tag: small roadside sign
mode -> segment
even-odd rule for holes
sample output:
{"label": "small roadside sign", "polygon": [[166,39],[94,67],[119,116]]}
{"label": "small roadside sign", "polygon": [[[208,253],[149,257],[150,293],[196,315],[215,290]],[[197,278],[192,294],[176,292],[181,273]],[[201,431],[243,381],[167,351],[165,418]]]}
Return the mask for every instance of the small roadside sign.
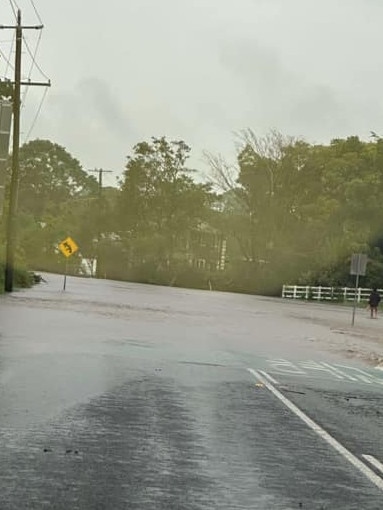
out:
{"label": "small roadside sign", "polygon": [[367,255],[365,254],[357,253],[359,254],[352,254],[351,260],[350,271],[350,275],[356,275],[365,276],[368,259]]}
{"label": "small roadside sign", "polygon": [[62,252],[65,257],[69,257],[75,253],[78,249],[78,247],[74,240],[70,237],[67,237],[66,239],[61,242],[58,246],[59,250]]}
{"label": "small roadside sign", "polygon": [[65,270],[63,288],[64,292],[66,289],[66,284],[68,268],[68,261],[69,257],[73,255],[79,249],[77,245],[74,240],[70,237],[69,236],[61,242],[58,246],[59,249],[66,258]]}

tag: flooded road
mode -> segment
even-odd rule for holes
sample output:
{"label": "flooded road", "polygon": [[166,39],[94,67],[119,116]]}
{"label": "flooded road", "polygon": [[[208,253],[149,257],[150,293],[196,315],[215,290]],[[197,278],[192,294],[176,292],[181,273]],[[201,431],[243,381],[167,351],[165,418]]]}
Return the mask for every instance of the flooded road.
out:
{"label": "flooded road", "polygon": [[83,279],[68,278],[66,293],[62,292],[62,276],[45,275],[47,283],[0,299],[0,430],[1,436],[0,509],[280,509],[382,509],[383,494],[383,439],[382,426],[383,372],[351,360],[327,346],[335,334],[328,327],[299,316],[301,308],[266,299],[248,296]]}

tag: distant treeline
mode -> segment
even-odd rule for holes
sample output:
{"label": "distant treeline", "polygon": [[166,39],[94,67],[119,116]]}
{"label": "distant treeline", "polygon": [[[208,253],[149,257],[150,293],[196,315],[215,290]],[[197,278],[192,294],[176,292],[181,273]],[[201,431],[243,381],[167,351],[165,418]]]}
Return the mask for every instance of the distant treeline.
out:
{"label": "distant treeline", "polygon": [[[367,275],[362,284],[369,287],[383,285],[383,247],[383,140],[375,135],[367,142],[355,137],[334,140],[328,145],[312,145],[302,140],[285,137],[273,131],[264,137],[258,137],[250,129],[239,134],[236,162],[232,166],[219,156],[205,154],[211,175],[204,183],[199,182],[200,174],[188,167],[190,148],[184,141],[169,141],[164,137],[138,143],[127,158],[126,166],[117,187],[105,187],[100,194],[96,177],[85,172],[80,163],[62,147],[48,140],[34,140],[21,147],[20,162],[21,166],[18,223],[18,261],[32,269],[58,271],[63,269],[64,260],[57,250],[57,243],[69,235],[75,239],[81,252],[69,259],[72,273],[79,273],[81,257],[98,261],[96,276],[159,284],[255,293],[278,294],[283,283],[346,285],[353,283],[348,274],[350,254],[364,251],[370,258]],[[0,235],[4,242],[4,219]]]}

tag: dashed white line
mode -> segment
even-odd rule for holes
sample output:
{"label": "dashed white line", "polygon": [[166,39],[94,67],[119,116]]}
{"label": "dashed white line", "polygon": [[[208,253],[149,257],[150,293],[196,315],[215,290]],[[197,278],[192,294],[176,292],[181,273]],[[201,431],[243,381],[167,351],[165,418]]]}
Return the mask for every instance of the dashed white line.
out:
{"label": "dashed white line", "polygon": [[279,385],[278,381],[275,380],[277,379],[275,379],[270,375],[266,372],[261,370],[260,369],[260,373],[265,377],[272,383],[276,385]]}
{"label": "dashed white line", "polygon": [[264,376],[253,369],[249,368],[247,370],[257,379],[261,382],[291,411],[319,436],[324,440],[350,463],[355,467],[376,486],[383,491],[383,479],[379,476],[363,462],[353,454],[302,411],[291,401],[287,398],[277,389]]}
{"label": "dashed white line", "polygon": [[365,455],[367,454],[361,456],[365,459],[378,470],[382,473],[383,473],[383,464],[374,457],[373,455]]}

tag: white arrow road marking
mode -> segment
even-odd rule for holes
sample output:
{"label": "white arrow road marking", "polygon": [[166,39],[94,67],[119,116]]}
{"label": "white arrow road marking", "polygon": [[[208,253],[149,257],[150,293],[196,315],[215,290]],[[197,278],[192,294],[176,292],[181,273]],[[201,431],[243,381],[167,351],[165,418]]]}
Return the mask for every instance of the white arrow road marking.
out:
{"label": "white arrow road marking", "polygon": [[338,379],[343,379],[343,375],[342,377],[339,373],[337,373],[327,366],[327,367],[322,364],[316,362],[311,360],[307,361],[304,361],[300,362],[300,366],[307,370],[315,370],[325,372],[329,374]]}
{"label": "white arrow road marking", "polygon": [[378,461],[374,456],[370,455],[362,455],[362,457],[366,460],[378,470],[382,473],[383,473],[383,464]]}
{"label": "white arrow road marking", "polygon": [[272,371],[280,374],[284,374],[289,375],[289,374],[306,376],[307,373],[291,362],[287,360],[283,359],[270,359],[266,361],[269,363],[270,367],[269,367]]}
{"label": "white arrow road marking", "polygon": [[348,379],[351,381],[357,381],[357,379],[348,374],[344,371],[343,371],[338,368],[334,367],[334,366],[324,362],[322,362],[322,364],[334,372],[335,372],[347,379]]}
{"label": "white arrow road marking", "polygon": [[377,378],[358,368],[344,365],[336,363],[336,367],[338,367],[352,371],[354,377],[368,384],[375,382],[383,384],[383,379],[381,379]]}
{"label": "white arrow road marking", "polygon": [[335,450],[372,482],[378,488],[383,491],[383,479],[379,476],[363,462],[353,454],[326,431],[301,410],[291,401],[287,398],[277,389],[266,378],[253,369],[249,368],[247,370],[259,381],[263,383],[266,388],[271,392],[291,411],[300,419],[320,437],[330,445]]}
{"label": "white arrow road marking", "polygon": [[[284,359],[267,359],[268,369],[274,374],[278,374],[290,376],[295,376],[328,378],[330,376],[334,379],[341,381],[362,382],[369,384],[378,384],[383,385],[383,378],[378,376],[377,371],[375,376],[365,371],[353,366],[349,366],[337,363],[317,362],[311,360],[297,361],[295,364],[288,360]],[[383,370],[383,365],[380,369]]]}

